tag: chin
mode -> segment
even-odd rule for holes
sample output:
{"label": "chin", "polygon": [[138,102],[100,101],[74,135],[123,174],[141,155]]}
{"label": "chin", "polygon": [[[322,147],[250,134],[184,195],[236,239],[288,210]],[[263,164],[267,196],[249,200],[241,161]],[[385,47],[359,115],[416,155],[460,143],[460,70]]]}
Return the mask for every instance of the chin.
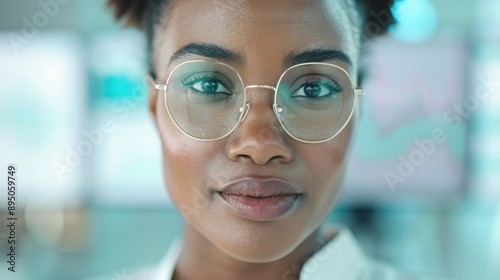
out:
{"label": "chin", "polygon": [[236,247],[220,247],[221,250],[227,255],[232,258],[243,262],[252,263],[268,263],[280,260],[289,254],[294,250],[297,245],[295,244],[275,244],[272,246],[268,246],[257,244],[253,245],[235,248]]}
{"label": "chin", "polygon": [[[296,227],[292,230],[270,223],[265,223],[243,222],[243,224],[233,225],[232,231],[226,231],[222,228],[216,231],[206,232],[206,237],[217,247],[224,253],[230,257],[237,260],[250,263],[267,263],[279,260],[290,254],[308,235],[307,229]],[[234,230],[236,228],[240,230]]]}

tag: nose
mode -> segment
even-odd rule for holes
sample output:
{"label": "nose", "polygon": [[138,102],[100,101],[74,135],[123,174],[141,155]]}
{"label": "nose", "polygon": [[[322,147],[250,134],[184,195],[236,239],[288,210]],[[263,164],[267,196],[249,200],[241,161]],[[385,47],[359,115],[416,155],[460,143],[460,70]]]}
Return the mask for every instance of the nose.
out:
{"label": "nose", "polygon": [[260,165],[276,161],[283,163],[289,162],[292,158],[292,149],[286,140],[286,135],[275,115],[272,109],[272,105],[273,91],[266,88],[260,88],[258,89],[251,89],[246,93],[248,97],[253,96],[247,100],[249,106],[244,118],[232,135],[227,145],[227,154],[230,159],[236,161],[244,159],[250,159],[255,163]]}

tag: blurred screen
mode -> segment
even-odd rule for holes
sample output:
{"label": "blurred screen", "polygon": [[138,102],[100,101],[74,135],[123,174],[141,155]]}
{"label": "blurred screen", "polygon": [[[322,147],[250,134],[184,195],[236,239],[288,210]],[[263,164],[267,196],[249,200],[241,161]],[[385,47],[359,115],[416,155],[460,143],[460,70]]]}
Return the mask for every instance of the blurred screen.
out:
{"label": "blurred screen", "polygon": [[421,197],[427,200],[447,200],[462,191],[465,182],[464,169],[466,154],[466,141],[467,119],[455,111],[455,106],[462,103],[466,87],[467,59],[464,42],[455,36],[448,34],[438,34],[431,40],[416,46],[408,46],[390,37],[378,40],[374,45],[366,62],[368,75],[364,86],[366,93],[359,101],[361,109],[352,156],[348,167],[345,185],[346,201],[357,202],[395,202],[403,196]]}

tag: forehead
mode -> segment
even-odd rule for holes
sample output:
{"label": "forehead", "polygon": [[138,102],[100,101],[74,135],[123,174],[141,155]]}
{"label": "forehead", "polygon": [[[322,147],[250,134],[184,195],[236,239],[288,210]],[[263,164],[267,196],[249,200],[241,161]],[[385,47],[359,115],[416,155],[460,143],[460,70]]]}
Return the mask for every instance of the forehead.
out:
{"label": "forehead", "polygon": [[243,0],[222,1],[178,0],[172,2],[167,14],[162,20],[156,32],[155,60],[160,68],[166,67],[172,54],[178,49],[193,42],[200,43],[214,44],[234,51],[243,55],[246,63],[271,63],[275,64],[283,62],[283,58],[293,52],[315,49],[330,49],[343,51],[355,62],[358,55],[355,46],[354,28],[358,15],[354,10],[353,5],[350,0],[333,1],[321,0]]}

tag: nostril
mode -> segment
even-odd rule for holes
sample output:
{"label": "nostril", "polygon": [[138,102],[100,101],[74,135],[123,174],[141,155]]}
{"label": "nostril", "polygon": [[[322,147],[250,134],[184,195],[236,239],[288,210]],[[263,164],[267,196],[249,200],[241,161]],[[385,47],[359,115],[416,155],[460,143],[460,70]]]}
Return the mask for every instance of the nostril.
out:
{"label": "nostril", "polygon": [[251,156],[244,154],[240,154],[239,157],[244,158],[242,159],[252,160]]}
{"label": "nostril", "polygon": [[276,156],[274,156],[269,159],[270,162],[275,160],[281,162],[285,162],[288,160],[284,157],[286,156],[278,155]]}

